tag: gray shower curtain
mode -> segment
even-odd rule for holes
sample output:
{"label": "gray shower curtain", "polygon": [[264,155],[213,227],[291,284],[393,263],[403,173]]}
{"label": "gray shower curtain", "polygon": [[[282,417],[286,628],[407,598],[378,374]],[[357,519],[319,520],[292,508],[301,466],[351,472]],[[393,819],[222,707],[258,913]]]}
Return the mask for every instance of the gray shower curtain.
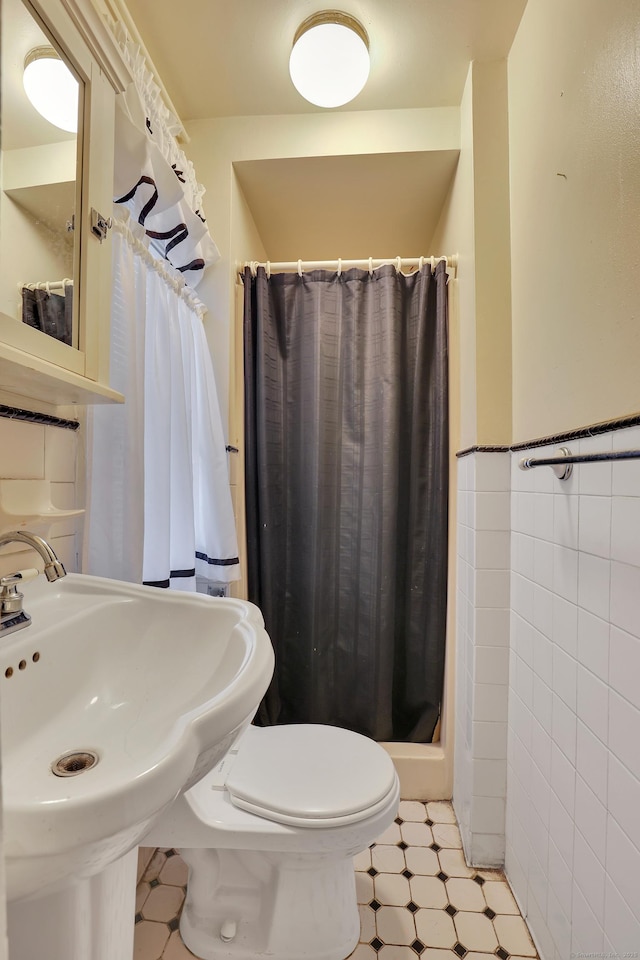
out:
{"label": "gray shower curtain", "polygon": [[443,685],[447,586],[448,447],[447,276],[443,260],[432,273],[430,265],[406,277],[389,265],[370,272],[352,269],[341,274],[322,271],[267,276],[263,268],[244,274],[246,485],[249,598],[261,608],[276,654],[276,676],[257,714],[259,724],[313,722],[343,726],[379,740],[430,742],[439,716]]}

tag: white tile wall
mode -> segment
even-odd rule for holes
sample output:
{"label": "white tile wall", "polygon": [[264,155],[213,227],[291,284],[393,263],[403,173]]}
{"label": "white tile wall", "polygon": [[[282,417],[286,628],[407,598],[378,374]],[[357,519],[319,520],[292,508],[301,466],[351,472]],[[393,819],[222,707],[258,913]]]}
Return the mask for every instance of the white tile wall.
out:
{"label": "white tile wall", "polygon": [[511,552],[514,548],[510,541],[510,456],[505,454],[474,453],[458,460],[458,520],[457,669],[457,717],[454,804],[461,830],[467,860],[473,864],[491,866],[503,863],[506,783],[507,715],[509,675],[509,573]]}
{"label": "white tile wall", "polygon": [[[506,870],[522,911],[527,917],[543,960],[563,960],[573,953],[630,953],[640,949],[640,898],[637,893],[640,870],[640,478],[640,461],[577,465],[569,481],[559,482],[550,469],[518,470],[521,455],[477,453],[458,460],[458,546],[457,719],[454,801],[469,862],[498,863],[503,850],[501,830],[505,822]],[[640,427],[570,443],[574,453],[640,447]],[[511,525],[509,550],[503,536]]]}
{"label": "white tile wall", "polygon": [[[506,818],[506,871],[544,960],[559,960],[577,952],[621,954],[640,950],[640,898],[637,891],[640,868],[640,600],[640,462],[577,465],[569,482],[559,482],[547,467],[521,472],[516,465],[521,454],[512,454],[512,534],[511,627]],[[640,447],[640,427],[568,444],[576,452]]]}
{"label": "white tile wall", "polygon": [[[68,508],[76,506],[76,459],[78,451],[78,432],[63,428],[4,418],[0,417],[0,479],[49,479],[52,484],[52,501],[56,506]],[[78,553],[77,532],[81,527],[81,520],[74,519],[32,530],[48,539],[68,572],[76,571]],[[2,548],[0,555],[0,576],[24,567],[37,566],[42,570],[42,562],[37,554],[15,543]]]}

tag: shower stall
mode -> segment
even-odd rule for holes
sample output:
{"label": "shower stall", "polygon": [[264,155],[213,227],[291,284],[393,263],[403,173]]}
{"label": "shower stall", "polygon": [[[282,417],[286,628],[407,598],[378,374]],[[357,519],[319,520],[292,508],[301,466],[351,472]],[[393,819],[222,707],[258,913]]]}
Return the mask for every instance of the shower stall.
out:
{"label": "shower stall", "polygon": [[259,712],[258,723],[317,722],[346,726],[386,743],[399,768],[405,796],[450,796],[450,783],[442,745],[448,728],[444,690],[447,628],[449,423],[447,283],[455,270],[454,260],[418,258],[414,261],[248,264],[244,271],[244,330],[245,456],[248,594],[262,609],[275,646],[278,671]]}

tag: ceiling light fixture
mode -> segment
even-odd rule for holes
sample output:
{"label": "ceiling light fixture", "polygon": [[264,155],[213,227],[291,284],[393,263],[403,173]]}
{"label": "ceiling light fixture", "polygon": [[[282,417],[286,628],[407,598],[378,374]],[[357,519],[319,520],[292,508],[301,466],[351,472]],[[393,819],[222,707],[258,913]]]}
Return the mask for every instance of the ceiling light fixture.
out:
{"label": "ceiling light fixture", "polygon": [[77,80],[52,46],[41,46],[31,50],[25,59],[23,78],[24,89],[32,105],[46,120],[65,131],[76,133],[78,125],[78,97],[79,85]]}
{"label": "ceiling light fixture", "polygon": [[294,85],[304,98],[315,105],[327,108],[340,106],[352,100],[363,88],[368,78],[370,65],[368,36],[364,28],[356,19],[345,13],[333,9],[314,14],[303,21],[296,32],[289,63],[290,76]]}

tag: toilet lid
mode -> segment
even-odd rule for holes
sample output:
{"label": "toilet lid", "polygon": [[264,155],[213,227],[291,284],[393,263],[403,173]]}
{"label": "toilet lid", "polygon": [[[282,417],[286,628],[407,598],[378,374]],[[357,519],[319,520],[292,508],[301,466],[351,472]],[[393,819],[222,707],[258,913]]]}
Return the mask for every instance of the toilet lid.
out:
{"label": "toilet lid", "polygon": [[233,804],[276,822],[320,827],[357,821],[374,813],[385,804],[396,783],[395,769],[389,755],[375,741],[356,733],[335,727],[312,724],[297,724],[263,728],[250,726],[240,743],[238,753],[226,780],[226,788]]}

